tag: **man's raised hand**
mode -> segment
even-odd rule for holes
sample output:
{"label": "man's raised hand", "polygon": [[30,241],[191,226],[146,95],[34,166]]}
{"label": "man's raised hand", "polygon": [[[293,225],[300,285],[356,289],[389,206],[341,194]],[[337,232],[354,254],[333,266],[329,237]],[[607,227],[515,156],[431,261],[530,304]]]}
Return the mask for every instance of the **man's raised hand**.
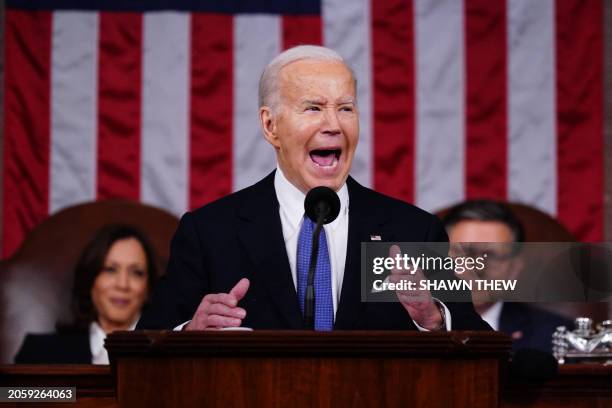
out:
{"label": "man's raised hand", "polygon": [[[388,279],[395,284],[401,281],[410,281],[415,283],[415,290],[397,290],[396,293],[400,301],[413,320],[420,326],[426,329],[431,330],[439,329],[443,321],[440,310],[433,299],[429,290],[419,288],[419,282],[426,279],[421,270],[410,271],[393,269]],[[394,258],[402,253],[398,245],[392,245],[389,251],[389,257]]]}
{"label": "man's raised hand", "polygon": [[192,319],[187,326],[185,330],[212,330],[230,327],[239,327],[246,316],[246,310],[237,306],[239,301],[244,297],[249,288],[250,283],[247,278],[243,278],[227,293],[207,294],[202,300]]}

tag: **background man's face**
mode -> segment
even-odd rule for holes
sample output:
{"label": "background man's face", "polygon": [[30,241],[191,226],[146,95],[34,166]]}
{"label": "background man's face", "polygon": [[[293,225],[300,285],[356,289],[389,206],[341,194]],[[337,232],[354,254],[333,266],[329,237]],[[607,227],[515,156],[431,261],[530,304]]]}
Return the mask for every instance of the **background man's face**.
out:
{"label": "background man's face", "polygon": [[354,82],[351,73],[344,64],[334,61],[300,60],[286,66],[280,71],[279,86],[280,105],[267,125],[264,117],[262,119],[267,140],[275,147],[279,164],[288,180],[304,193],[317,186],[327,186],[337,191],[345,181],[348,175],[358,141],[359,125]]}
{"label": "background man's face", "polygon": [[[473,277],[469,272],[465,274],[464,279],[515,279],[519,275],[523,265],[520,255],[514,254],[511,245],[514,241],[512,230],[504,223],[497,221],[462,220],[451,227],[448,232],[450,243],[482,243],[482,245],[466,245],[462,246],[464,250],[470,247],[478,249],[471,256],[480,256],[484,253],[487,253],[486,268],[476,276],[476,272],[472,271]],[[487,294],[473,291],[473,300],[475,305],[482,303],[488,298]],[[499,243],[500,245],[490,245],[490,243]]]}

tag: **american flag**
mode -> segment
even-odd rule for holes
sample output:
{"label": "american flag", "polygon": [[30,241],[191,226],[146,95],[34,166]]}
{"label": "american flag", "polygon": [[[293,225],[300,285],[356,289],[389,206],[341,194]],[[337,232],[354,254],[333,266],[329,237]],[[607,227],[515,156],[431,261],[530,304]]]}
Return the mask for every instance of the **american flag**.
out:
{"label": "american flag", "polygon": [[274,151],[261,136],[257,119],[257,82],[264,66],[284,48],[303,43],[325,45],[338,51],[352,67],[358,80],[358,100],[361,117],[361,137],[352,174],[361,183],[434,212],[467,198],[494,198],[530,204],[558,218],[583,241],[603,239],[603,4],[601,0],[328,0],[143,1],[7,0],[5,21],[4,134],[2,209],[3,257],[11,256],[31,228],[57,210],[85,201],[124,198],[159,206],[177,215],[255,182],[275,167]]}

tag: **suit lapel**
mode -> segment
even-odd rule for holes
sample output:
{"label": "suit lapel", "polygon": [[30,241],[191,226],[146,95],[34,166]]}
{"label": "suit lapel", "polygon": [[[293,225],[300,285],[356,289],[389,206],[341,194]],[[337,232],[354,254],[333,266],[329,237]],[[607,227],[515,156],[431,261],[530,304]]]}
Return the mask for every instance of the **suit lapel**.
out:
{"label": "suit lapel", "polygon": [[349,177],[347,183],[349,194],[349,221],[347,251],[343,281],[339,305],[337,310],[334,329],[351,329],[358,317],[362,315],[362,311],[366,304],[361,302],[361,242],[370,242],[373,236],[379,236],[383,242],[394,238],[386,235],[382,229],[388,218],[385,213],[380,213],[375,205],[371,205],[372,194],[376,194],[358,184],[355,180]]}
{"label": "suit lapel", "polygon": [[274,171],[272,173],[253,187],[253,193],[247,197],[238,211],[239,225],[239,239],[256,269],[252,273],[257,276],[267,289],[274,304],[286,320],[290,328],[299,329],[303,327],[303,321],[286,251],[278,208],[279,206],[274,187]]}

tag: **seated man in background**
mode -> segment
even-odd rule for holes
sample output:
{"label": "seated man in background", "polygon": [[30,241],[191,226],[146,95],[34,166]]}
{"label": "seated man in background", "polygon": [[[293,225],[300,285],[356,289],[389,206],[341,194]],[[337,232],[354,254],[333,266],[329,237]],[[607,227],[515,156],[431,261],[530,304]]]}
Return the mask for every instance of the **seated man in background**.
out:
{"label": "seated man in background", "polygon": [[[499,247],[494,249],[505,250],[505,252],[488,257],[487,268],[483,270],[485,275],[478,278],[495,279],[516,279],[521,272],[524,264],[516,248],[510,249],[512,243],[520,243],[524,241],[523,227],[508,207],[500,203],[487,200],[476,200],[465,202],[453,207],[443,219],[451,243],[466,243],[473,242],[510,244],[505,248]],[[493,329],[504,332],[512,338],[514,351],[524,348],[530,348],[548,352],[552,352],[551,337],[557,326],[572,327],[571,321],[563,317],[523,303],[496,301],[488,301],[478,294],[473,292],[473,301],[476,310]]]}
{"label": "seated man in background", "polygon": [[104,344],[105,335],[118,330],[132,330],[135,326],[143,306],[154,286],[157,276],[157,261],[153,250],[145,236],[138,230],[130,226],[118,225],[110,225],[100,229],[86,247],[82,253],[75,269],[71,305],[73,316],[69,322],[57,322],[57,333],[47,334],[28,334],[15,358],[15,363],[44,364],[108,364],[109,360]]}

